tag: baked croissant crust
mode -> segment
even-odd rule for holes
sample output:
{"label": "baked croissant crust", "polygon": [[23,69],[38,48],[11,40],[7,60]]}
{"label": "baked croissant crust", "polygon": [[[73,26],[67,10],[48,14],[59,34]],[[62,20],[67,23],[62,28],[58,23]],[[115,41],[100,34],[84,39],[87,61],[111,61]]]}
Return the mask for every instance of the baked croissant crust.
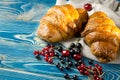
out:
{"label": "baked croissant crust", "polygon": [[80,8],[76,9],[71,5],[70,4],[66,4],[64,5],[56,5],[50,8],[45,15],[44,15],[40,21],[40,24],[37,30],[37,34],[40,38],[45,40],[49,42],[56,42],[68,39],[73,37],[75,34],[80,32],[82,25],[82,23],[86,23],[88,19],[88,14],[86,10]]}
{"label": "baked croissant crust", "polygon": [[90,16],[90,17],[86,26],[84,30],[81,34],[81,36],[83,36],[86,43],[90,47],[92,54],[96,56],[97,57],[99,61],[104,63],[109,62],[115,60],[119,49],[120,37],[120,31],[119,29],[115,24],[112,19],[111,19],[103,12],[99,11],[94,13]]}

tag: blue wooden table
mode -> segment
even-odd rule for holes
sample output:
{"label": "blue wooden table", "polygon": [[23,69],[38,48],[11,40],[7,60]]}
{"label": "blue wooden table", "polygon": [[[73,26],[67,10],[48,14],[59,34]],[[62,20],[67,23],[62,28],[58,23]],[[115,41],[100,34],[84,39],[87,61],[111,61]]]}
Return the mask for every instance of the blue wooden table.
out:
{"label": "blue wooden table", "polygon": [[[33,51],[36,50],[41,50],[47,43],[41,39],[38,44],[36,33],[35,35],[35,32],[39,24],[39,21],[40,19],[45,13],[49,8],[55,4],[55,0],[1,0],[0,3],[0,80],[64,80],[64,76],[63,78],[64,73],[57,69],[55,65],[49,64],[43,60],[38,60],[34,58]],[[103,66],[103,69],[105,73],[103,77],[104,77],[105,80],[120,80],[120,64],[99,64]],[[88,80],[88,77],[86,76],[81,75],[76,69],[72,69],[74,70],[67,72],[71,75],[78,74],[80,80]],[[85,62],[89,61],[87,60],[89,59],[85,58]]]}

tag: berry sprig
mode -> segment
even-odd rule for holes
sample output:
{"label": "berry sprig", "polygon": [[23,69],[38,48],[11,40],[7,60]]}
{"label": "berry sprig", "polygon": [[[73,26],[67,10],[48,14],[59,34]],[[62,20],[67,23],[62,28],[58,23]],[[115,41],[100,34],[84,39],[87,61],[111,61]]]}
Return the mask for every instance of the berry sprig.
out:
{"label": "berry sprig", "polygon": [[[79,72],[80,74],[88,76],[92,78],[92,80],[103,80],[103,78],[101,76],[103,75],[103,71],[102,66],[98,65],[100,64],[95,64],[94,65],[93,60],[89,60],[88,63],[91,65],[87,66],[83,61],[83,57],[81,53],[82,46],[81,43],[77,42],[78,43],[71,43],[69,47],[64,49],[62,46],[54,46],[52,43],[52,45],[50,44],[46,45],[46,47],[41,50],[37,50],[33,52],[36,58],[36,59],[40,60],[42,58],[39,56],[43,56],[44,60],[49,63],[55,65],[56,65],[57,68],[62,71],[69,70],[73,69],[71,68],[76,68]],[[79,76],[78,75],[74,75],[72,78],[67,72],[64,76],[65,79],[74,80],[79,80]],[[57,59],[58,62],[57,63],[55,59]]]}
{"label": "berry sprig", "polygon": [[46,47],[41,50],[42,51],[37,50],[33,52],[35,56],[38,60],[40,60],[40,56],[44,56],[44,60],[49,63],[52,64],[53,62],[53,58],[55,54],[54,47],[53,45],[48,44]]}
{"label": "berry sprig", "polygon": [[87,66],[84,64],[82,64],[77,67],[77,68],[79,72],[83,75],[91,76],[92,78],[92,80],[103,80],[103,78],[101,78],[101,76],[103,73],[102,66],[98,65],[100,64],[95,64],[94,68],[93,66]]}

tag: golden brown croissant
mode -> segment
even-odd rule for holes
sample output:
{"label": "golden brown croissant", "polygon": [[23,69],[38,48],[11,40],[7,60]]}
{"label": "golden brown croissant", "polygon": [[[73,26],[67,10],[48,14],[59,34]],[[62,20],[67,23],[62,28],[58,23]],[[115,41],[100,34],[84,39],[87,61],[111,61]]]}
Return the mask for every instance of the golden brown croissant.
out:
{"label": "golden brown croissant", "polygon": [[68,39],[72,37],[77,33],[80,31],[82,24],[83,23],[87,22],[88,18],[88,14],[86,10],[80,8],[76,9],[71,5],[70,4],[66,4],[64,5],[56,5],[49,9],[45,15],[43,17],[40,22],[40,26],[38,27],[37,32],[38,36],[43,39],[50,42],[56,42]]}
{"label": "golden brown croissant", "polygon": [[86,43],[88,44],[91,50],[92,54],[96,56],[100,62],[107,62],[115,60],[119,49],[120,37],[120,32],[119,28],[117,28],[115,24],[104,12],[99,11],[94,13],[93,13],[90,17],[86,26],[84,30],[81,34],[84,38]]}

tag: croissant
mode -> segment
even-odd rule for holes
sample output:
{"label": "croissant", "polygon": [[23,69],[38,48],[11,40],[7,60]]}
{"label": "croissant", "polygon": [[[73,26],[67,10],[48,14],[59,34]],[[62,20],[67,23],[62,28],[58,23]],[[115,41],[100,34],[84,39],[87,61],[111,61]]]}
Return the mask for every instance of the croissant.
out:
{"label": "croissant", "polygon": [[84,30],[81,34],[82,37],[83,35],[85,43],[89,46],[92,54],[96,56],[96,57],[99,61],[104,63],[109,62],[115,60],[119,49],[120,37],[120,31],[118,27],[116,26],[112,19],[111,19],[103,12],[99,11],[94,13],[89,17],[88,23],[86,25]]}
{"label": "croissant", "polygon": [[75,37],[75,34],[80,32],[82,25],[82,24],[87,22],[88,18],[88,14],[86,10],[79,8],[75,9],[72,5],[68,4],[64,4],[66,5],[56,5],[50,8],[47,12],[42,18],[40,21],[40,24],[37,30],[37,34],[41,39],[51,42],[56,42],[68,39],[73,37],[74,35]]}

